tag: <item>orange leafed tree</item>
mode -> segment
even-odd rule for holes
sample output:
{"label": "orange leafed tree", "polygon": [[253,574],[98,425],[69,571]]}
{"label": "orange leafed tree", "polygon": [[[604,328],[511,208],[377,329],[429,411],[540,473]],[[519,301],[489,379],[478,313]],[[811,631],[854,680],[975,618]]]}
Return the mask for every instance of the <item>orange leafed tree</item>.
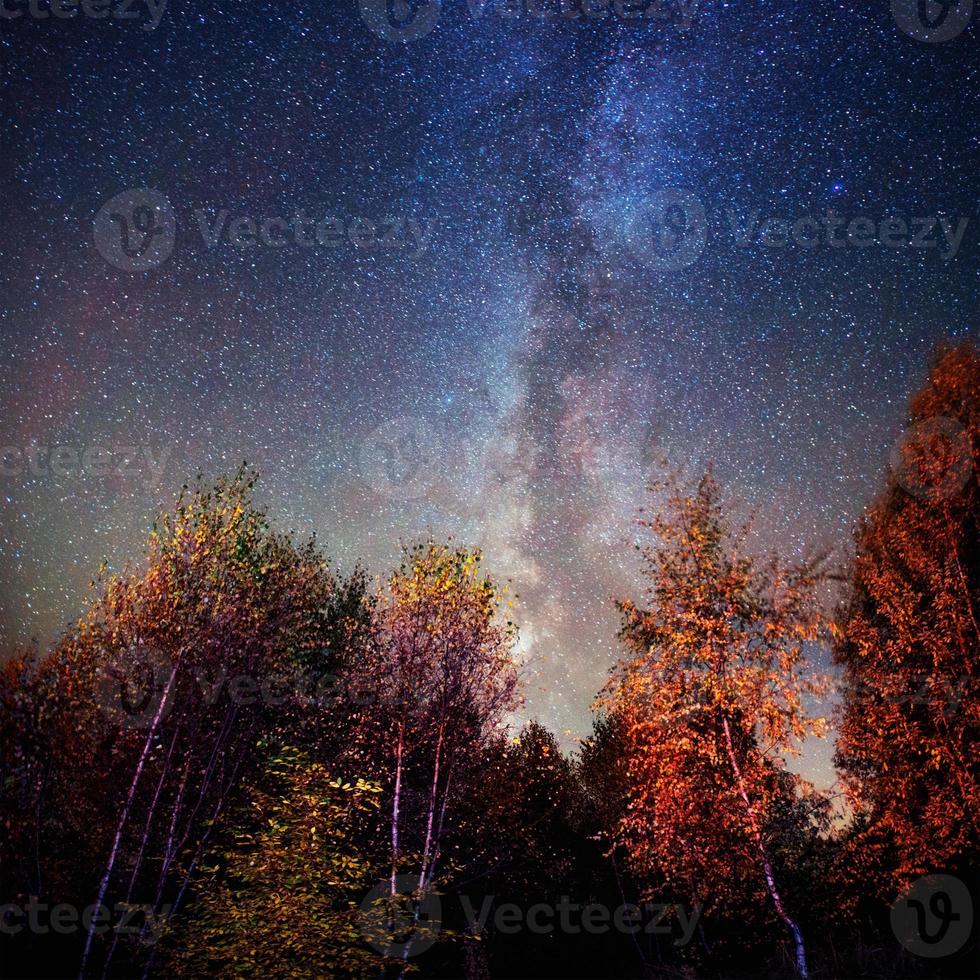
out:
{"label": "orange leafed tree", "polygon": [[976,474],[980,456],[980,352],[971,344],[940,351],[926,384],[911,400],[908,429],[899,444],[885,488],[868,511],[858,531],[850,591],[842,610],[834,657],[843,668],[843,707],[839,729],[838,761],[861,827],[849,867],[888,901],[912,879],[928,871],[965,869],[980,853],[980,493]]}
{"label": "orange leafed tree", "polygon": [[[321,647],[326,615],[336,591],[335,579],[312,543],[299,546],[271,530],[263,513],[252,504],[253,479],[243,469],[234,478],[183,492],[172,512],[163,515],[150,538],[145,567],[102,579],[86,613],[33,672],[20,660],[0,678],[0,705],[16,707],[23,718],[20,737],[1,753],[4,773],[24,810],[33,857],[23,889],[95,904],[140,903],[155,911],[166,901],[177,909],[217,818],[246,775],[260,762],[255,745],[261,737],[272,735],[291,706],[288,681],[293,663]],[[106,972],[119,944],[119,932],[98,942],[92,925],[86,929],[80,973]],[[281,679],[274,700],[259,687],[268,679]]]}
{"label": "orange leafed tree", "polygon": [[771,829],[785,810],[787,786],[799,788],[780,762],[808,732],[822,733],[823,721],[807,717],[805,695],[820,692],[823,683],[809,672],[804,648],[819,635],[821,619],[814,593],[820,575],[819,562],[786,568],[774,559],[762,561],[744,551],[746,529],[733,530],[716,482],[709,472],[689,494],[672,481],[665,486],[666,502],[661,513],[640,523],[657,538],[654,545],[641,548],[648,588],[645,605],[623,600],[621,637],[630,652],[618,665],[601,706],[625,728],[628,804],[616,834],[637,875],[662,876],[696,901],[722,910],[744,904],[747,889],[755,902],[769,902],[793,940],[796,969],[801,978],[809,975],[802,931],[785,902],[775,875]]}

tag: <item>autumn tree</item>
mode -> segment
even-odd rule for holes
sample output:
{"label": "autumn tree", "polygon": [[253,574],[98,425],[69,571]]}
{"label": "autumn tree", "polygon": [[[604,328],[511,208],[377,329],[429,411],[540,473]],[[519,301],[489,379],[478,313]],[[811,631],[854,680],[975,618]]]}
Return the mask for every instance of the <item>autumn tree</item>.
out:
{"label": "autumn tree", "polygon": [[359,903],[378,875],[377,860],[360,843],[379,803],[380,787],[356,778],[347,782],[299,751],[285,746],[271,759],[261,778],[250,788],[241,807],[226,819],[219,845],[207,854],[193,886],[194,896],[185,921],[177,923],[166,936],[162,966],[179,976],[324,978],[330,976],[360,977],[377,976],[383,959],[363,942]]}
{"label": "autumn tree", "polygon": [[[262,686],[287,672],[304,649],[316,648],[333,579],[312,543],[299,547],[272,531],[264,514],[250,501],[255,478],[242,471],[235,478],[185,494],[153,531],[147,572],[109,579],[99,600],[64,644],[64,656],[76,678],[91,666],[104,692],[117,693],[126,714],[126,688],[145,659],[150,679],[142,725],[134,727],[124,716],[113,744],[123,773],[130,773],[95,899],[96,905],[103,904],[120,869],[126,902],[138,887],[148,888],[151,908],[159,907],[169,887],[174,887],[173,904],[178,906],[218,815],[249,766],[257,736],[265,730],[273,688]],[[140,879],[143,868],[152,855],[154,884]],[[83,957],[83,974],[91,946],[90,929]]]}
{"label": "autumn tree", "polygon": [[365,759],[379,761],[390,788],[390,899],[396,899],[398,872],[411,868],[417,879],[416,898],[421,900],[434,883],[451,802],[461,789],[458,783],[465,766],[500,729],[507,713],[517,705],[517,665],[513,655],[517,629],[507,615],[507,592],[481,570],[481,552],[428,541],[407,549],[400,567],[391,575],[379,599],[377,634],[370,653],[349,680],[363,692],[371,691],[360,715],[360,746]]}
{"label": "autumn tree", "polygon": [[980,491],[976,473],[980,454],[980,352],[971,344],[941,350],[923,387],[911,400],[907,428],[897,447],[885,487],[868,510],[858,529],[849,592],[842,608],[834,658],[842,669],[843,707],[839,726],[838,761],[856,816],[849,870],[870,882],[855,885],[890,901],[912,879],[933,870],[968,871],[980,855],[980,588]]}
{"label": "autumn tree", "polygon": [[690,493],[673,481],[664,487],[665,503],[661,512],[640,521],[655,541],[640,548],[648,587],[645,602],[621,601],[621,637],[628,651],[616,669],[601,706],[625,726],[629,801],[616,833],[636,874],[661,875],[695,902],[724,912],[749,898],[755,904],[768,900],[792,940],[796,972],[808,976],[804,939],[798,920],[787,904],[776,873],[778,842],[774,829],[789,783],[798,784],[783,768],[784,759],[808,733],[822,731],[822,721],[808,718],[804,698],[821,690],[807,663],[806,646],[819,635],[820,618],[814,593],[820,573],[819,562],[787,566],[774,558],[763,560],[748,552],[745,528],[734,529],[716,482],[709,472]]}
{"label": "autumn tree", "polygon": [[[247,777],[262,765],[259,738],[273,736],[292,712],[296,664],[323,654],[322,637],[340,632],[332,621],[338,584],[313,542],[299,545],[272,530],[264,513],[253,504],[254,477],[243,469],[235,477],[183,492],[173,510],[163,515],[151,533],[145,567],[99,578],[88,611],[37,668],[26,672],[23,663],[4,676],[30,695],[31,709],[8,692],[2,699],[20,708],[25,719],[20,744],[4,748],[5,775],[13,775],[32,837],[42,841],[34,868],[27,867],[20,889],[39,887],[40,895],[85,906],[140,903],[156,914],[164,902],[177,912],[217,819]],[[97,938],[92,922],[85,937],[80,973],[107,972],[121,945],[119,931]],[[126,954],[138,955],[144,936]]]}

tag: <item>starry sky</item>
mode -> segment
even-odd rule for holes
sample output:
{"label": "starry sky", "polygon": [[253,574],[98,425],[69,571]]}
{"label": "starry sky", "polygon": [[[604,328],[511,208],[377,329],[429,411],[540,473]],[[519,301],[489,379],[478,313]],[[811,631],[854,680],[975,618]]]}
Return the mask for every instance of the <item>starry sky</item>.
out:
{"label": "starry sky", "polygon": [[[328,3],[113,0],[57,18],[45,0],[7,0],[0,35],[3,58],[2,253],[0,572],[2,645],[49,641],[79,612],[88,583],[103,557],[115,570],[138,557],[154,512],[199,471],[211,476],[248,460],[261,470],[260,498],[280,527],[317,536],[343,570],[359,561],[381,574],[404,542],[431,531],[485,547],[488,566],[518,590],[528,712],[570,740],[589,728],[589,706],[616,652],[613,597],[636,592],[635,518],[650,471],[663,457],[694,475],[710,461],[739,509],[754,513],[758,542],[792,557],[817,546],[845,553],[856,518],[881,484],[909,394],[920,384],[936,341],[980,335],[978,20],[964,0],[931,35],[906,2],[778,4],[676,0],[499,2],[334,0]],[[827,747],[809,753],[804,766],[821,782],[832,779]]]}

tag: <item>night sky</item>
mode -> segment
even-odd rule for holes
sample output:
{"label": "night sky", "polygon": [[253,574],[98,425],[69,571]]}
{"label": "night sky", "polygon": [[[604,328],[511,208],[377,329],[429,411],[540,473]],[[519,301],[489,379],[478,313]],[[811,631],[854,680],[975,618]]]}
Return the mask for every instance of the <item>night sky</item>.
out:
{"label": "night sky", "polygon": [[[914,4],[856,3],[634,2],[645,18],[567,16],[582,3],[515,5],[447,0],[438,7],[344,2],[109,4],[107,18],[33,16],[26,0],[7,0],[1,26],[4,104],[1,405],[4,424],[0,535],[3,645],[51,639],[80,611],[87,584],[104,557],[112,570],[138,558],[154,513],[200,470],[210,477],[247,459],[261,470],[260,497],[279,527],[316,535],[343,570],[360,560],[376,575],[389,567],[400,543],[431,531],[485,547],[489,569],[515,581],[527,668],[527,711],[569,739],[589,728],[589,706],[616,652],[614,596],[636,590],[635,519],[647,477],[662,455],[694,474],[709,461],[741,509],[755,512],[758,542],[792,556],[817,545],[845,551],[857,516],[881,484],[910,393],[921,383],[936,341],[980,334],[978,16],[961,0],[934,38],[915,24]],[[815,778],[830,779],[827,748],[808,763]],[[399,15],[416,14],[398,41]]]}

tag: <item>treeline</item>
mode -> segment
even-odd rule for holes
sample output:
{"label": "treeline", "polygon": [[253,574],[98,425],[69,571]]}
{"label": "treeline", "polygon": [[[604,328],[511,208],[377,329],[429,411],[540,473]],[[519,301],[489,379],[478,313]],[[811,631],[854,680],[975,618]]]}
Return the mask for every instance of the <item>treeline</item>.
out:
{"label": "treeline", "polygon": [[[521,694],[512,593],[485,569],[479,550],[430,539],[405,549],[401,564],[377,585],[361,570],[338,576],[314,540],[301,544],[276,531],[254,501],[250,472],[185,491],[155,525],[140,569],[97,577],[84,616],[43,659],[27,651],[7,662],[0,677],[0,847],[4,976],[441,977],[974,977],[980,954],[973,911],[980,873],[980,353],[968,345],[943,350],[910,407],[908,431],[860,528],[849,568],[755,553],[711,472],[691,486],[670,478],[654,489],[639,554],[647,590],[620,603],[622,656],[596,700],[594,730],[571,758],[540,723],[511,727]],[[844,797],[817,790],[785,766],[801,737],[833,730]],[[834,725],[810,712],[827,687],[812,659],[828,643],[840,672],[841,709]],[[843,579],[843,598],[829,611],[823,593]]]}

